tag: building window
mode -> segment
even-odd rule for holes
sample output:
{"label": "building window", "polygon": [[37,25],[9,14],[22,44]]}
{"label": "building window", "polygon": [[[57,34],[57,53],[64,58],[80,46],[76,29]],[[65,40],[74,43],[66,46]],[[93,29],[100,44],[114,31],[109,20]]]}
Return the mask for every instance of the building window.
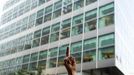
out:
{"label": "building window", "polygon": [[41,39],[41,45],[47,44],[49,41],[49,35],[45,35],[47,36],[43,36]]}
{"label": "building window", "polygon": [[94,39],[90,39],[84,40],[84,45],[83,48],[84,46],[83,50],[85,51],[92,50],[96,49],[96,38],[92,38]]}
{"label": "building window", "polygon": [[21,31],[23,31],[27,29],[28,19],[28,17],[27,17],[23,19],[21,23],[22,24],[21,29]]}
{"label": "building window", "polygon": [[59,52],[59,56],[65,56],[66,54],[66,50],[68,46],[69,48],[69,45],[64,45],[60,47]]}
{"label": "building window", "polygon": [[32,0],[31,6],[31,10],[37,7],[38,0]]}
{"label": "building window", "polygon": [[39,38],[41,35],[41,30],[38,30],[34,32],[34,38]]}
{"label": "building window", "polygon": [[35,61],[37,61],[38,57],[38,53],[35,53],[31,54],[31,57],[30,62]]}
{"label": "building window", "polygon": [[43,23],[43,17],[39,18],[36,20],[36,25],[39,25]]}
{"label": "building window", "polygon": [[[18,49],[16,50],[20,51],[24,50],[25,40],[25,36],[21,38],[19,38]],[[13,43],[14,43],[14,42],[13,41]]]}
{"label": "building window", "polygon": [[39,0],[39,4],[37,5],[41,5],[45,3],[45,0]]}
{"label": "building window", "polygon": [[49,50],[49,56],[50,58],[55,57],[57,57],[58,48],[53,48]]}
{"label": "building window", "polygon": [[114,49],[115,51],[114,46],[114,34],[107,34],[109,35],[100,36],[99,39],[99,59],[102,60],[112,58],[114,58]]}
{"label": "building window", "polygon": [[59,40],[59,33],[60,27],[60,23],[59,23],[52,25],[51,30],[51,35],[50,42],[53,42]]}
{"label": "building window", "polygon": [[17,17],[17,13],[19,13],[15,10],[18,10],[18,7],[15,7],[13,10],[12,19],[13,17],[13,19]]}
{"label": "building window", "polygon": [[13,44],[10,52],[12,54],[18,51],[17,50],[17,49],[13,43],[13,42],[11,43]]}
{"label": "building window", "polygon": [[74,8],[73,9],[75,10],[83,7],[84,5],[84,0],[73,0],[75,1],[74,4]]}
{"label": "building window", "polygon": [[51,20],[52,14],[53,13],[50,13],[44,16],[44,22],[49,21]]}
{"label": "building window", "polygon": [[50,1],[52,0],[46,0],[46,2]]}
{"label": "building window", "polygon": [[46,67],[46,60],[42,60],[38,62],[38,67],[42,69],[45,69]]}
{"label": "building window", "polygon": [[57,17],[61,16],[61,9],[54,11],[53,18],[57,18]]}
{"label": "building window", "polygon": [[91,10],[93,11],[86,12],[85,17],[85,30],[83,31],[88,32],[96,29],[96,19],[97,11],[95,10]]}
{"label": "building window", "polygon": [[31,15],[30,14],[29,19],[28,28],[30,28],[34,26],[35,24],[36,14],[35,13]]}
{"label": "building window", "polygon": [[23,60],[22,57],[17,57],[16,60],[17,65],[18,65],[22,64]]}
{"label": "building window", "polygon": [[64,64],[64,59],[66,54],[66,50],[68,46],[69,48],[69,44],[65,45],[62,45],[59,49],[59,55],[58,59],[59,57],[58,62],[58,66],[63,66]]}
{"label": "building window", "polygon": [[43,50],[45,51],[41,51],[39,54],[39,60],[46,59],[47,57],[47,50]]}
{"label": "building window", "polygon": [[24,48],[24,43],[20,43],[22,42],[18,43],[17,47],[18,45],[17,50],[18,52],[23,50]]}
{"label": "building window", "polygon": [[26,50],[31,48],[32,38],[32,34],[30,34],[26,36],[25,48],[24,49]]}
{"label": "building window", "polygon": [[23,57],[23,63],[28,63],[29,61],[30,55],[27,55]]}
{"label": "building window", "polygon": [[99,12],[100,17],[99,22],[99,28],[100,28],[114,24],[114,4],[112,3],[107,5],[106,5],[100,8],[100,14]]}
{"label": "building window", "polygon": [[62,6],[62,0],[60,0],[54,4],[54,8],[55,10],[61,8]]}
{"label": "building window", "polygon": [[77,53],[71,55],[74,57],[75,57],[76,63],[79,64],[81,63],[81,52]]}
{"label": "building window", "polygon": [[42,29],[42,36],[48,35],[50,32],[50,27],[46,27]]}
{"label": "building window", "polygon": [[88,5],[97,1],[98,0],[86,0],[86,5]]}
{"label": "building window", "polygon": [[54,4],[54,11],[53,18],[56,18],[60,16],[61,14],[62,2],[62,0],[59,1]]}
{"label": "building window", "polygon": [[52,13],[52,6],[54,5],[51,5],[45,8],[45,14]]}
{"label": "building window", "polygon": [[83,62],[88,62],[97,60],[96,59],[96,38],[94,38],[90,39],[84,40],[84,45],[83,48],[84,46],[83,51]]}
{"label": "building window", "polygon": [[65,56],[62,56],[58,58],[58,66],[63,66],[64,64],[64,60]]}
{"label": "building window", "polygon": [[65,0],[64,2],[63,9],[63,13],[66,14],[72,11],[72,0]]}
{"label": "building window", "polygon": [[[25,6],[24,2],[22,3],[17,7],[19,7],[18,12],[18,16],[20,16],[24,14],[24,8],[25,10],[24,6]],[[11,16],[9,15],[8,15],[9,17]],[[11,19],[7,20],[10,21],[10,20]]]}
{"label": "building window", "polygon": [[44,9],[42,9],[38,11],[37,14],[36,25],[39,25],[43,23],[43,17]]}
{"label": "building window", "polygon": [[29,71],[33,71],[37,69],[37,62],[32,62],[34,63],[30,63],[29,69],[31,70]]}
{"label": "building window", "polygon": [[109,34],[107,35],[106,35],[99,37],[99,47],[104,47],[114,45],[114,34]]}
{"label": "building window", "polygon": [[30,0],[26,0],[25,5],[24,13],[28,12],[29,10],[30,12],[30,5],[31,1]]}
{"label": "building window", "polygon": [[87,51],[84,51],[83,54],[83,62],[89,62],[97,60],[96,59],[96,50],[91,50]]}
{"label": "building window", "polygon": [[40,38],[36,38],[38,39],[33,40],[33,43],[32,47],[36,47],[40,45]]}
{"label": "building window", "polygon": [[51,41],[50,42],[58,41],[59,37],[59,32],[56,33],[52,34],[51,35]]}
{"label": "building window", "polygon": [[114,53],[115,49],[113,45],[112,47],[108,47],[100,48],[99,51],[99,60],[104,60],[116,57],[114,55]]}
{"label": "building window", "polygon": [[45,11],[44,22],[49,21],[51,20],[52,16],[52,6],[54,5],[51,5],[47,7],[46,6]]}
{"label": "building window", "polygon": [[49,63],[49,68],[51,68],[56,67],[57,62],[56,64],[57,60],[57,56],[58,48],[52,48],[54,49],[50,49],[49,52],[49,58],[50,56]]}
{"label": "building window", "polygon": [[56,66],[57,62],[56,64],[57,60],[56,58],[53,58],[49,60],[49,68],[53,68],[56,67]]}
{"label": "building window", "polygon": [[22,69],[28,70],[28,64],[23,64],[22,67]]}
{"label": "building window", "polygon": [[72,34],[72,36],[80,34],[83,32],[83,15],[80,15],[73,18],[72,33],[71,36]]}
{"label": "building window", "polygon": [[59,38],[63,39],[69,37],[70,37],[70,29],[71,23],[71,19],[70,19],[63,21],[63,22],[61,26],[61,37]]}
{"label": "building window", "polygon": [[47,28],[43,28],[42,32],[41,45],[46,44],[49,42],[49,39],[50,27],[45,27]]}
{"label": "building window", "polygon": [[42,9],[38,11],[37,14],[37,18],[39,18],[43,16],[44,10],[45,9]]}
{"label": "building window", "polygon": [[40,45],[40,42],[41,30],[37,30],[39,31],[35,31],[34,34],[33,46],[31,47],[36,47]]}
{"label": "building window", "polygon": [[80,41],[81,42],[72,43],[71,46],[71,54],[78,53],[76,52],[81,52],[82,48],[82,42]]}

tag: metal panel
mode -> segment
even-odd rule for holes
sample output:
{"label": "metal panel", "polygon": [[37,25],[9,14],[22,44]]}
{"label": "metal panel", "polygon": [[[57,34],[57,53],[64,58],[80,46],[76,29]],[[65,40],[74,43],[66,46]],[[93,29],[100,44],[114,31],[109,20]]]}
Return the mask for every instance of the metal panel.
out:
{"label": "metal panel", "polygon": [[116,61],[116,65],[124,74],[129,75],[134,75],[134,62],[133,64],[134,60],[134,13],[133,15],[134,11],[133,7],[134,1],[134,0],[125,0],[119,1],[121,0],[115,0],[115,46],[116,44],[115,49],[116,49],[115,51]]}

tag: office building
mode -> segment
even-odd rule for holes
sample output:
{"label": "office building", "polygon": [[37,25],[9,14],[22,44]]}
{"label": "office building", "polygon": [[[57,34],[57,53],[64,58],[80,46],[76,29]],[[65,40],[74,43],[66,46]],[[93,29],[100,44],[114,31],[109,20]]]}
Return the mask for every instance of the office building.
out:
{"label": "office building", "polygon": [[43,70],[43,75],[67,75],[67,72],[64,66],[64,59],[67,47],[70,47],[71,55],[76,58],[77,66],[77,74],[80,75],[123,75],[123,71],[117,68],[116,61],[118,58],[121,62],[120,57],[116,56],[116,45],[118,42],[114,39],[117,38],[115,33],[116,29],[115,13],[115,4],[116,4],[114,0],[10,0],[6,2],[3,8],[3,14],[1,15],[0,36],[0,75],[15,75],[16,72],[22,69],[35,72],[37,67],[41,67]]}

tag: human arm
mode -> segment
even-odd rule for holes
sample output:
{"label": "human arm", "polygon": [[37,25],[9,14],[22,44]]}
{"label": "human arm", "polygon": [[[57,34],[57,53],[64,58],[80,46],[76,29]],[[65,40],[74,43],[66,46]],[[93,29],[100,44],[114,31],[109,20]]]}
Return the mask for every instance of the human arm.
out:
{"label": "human arm", "polygon": [[67,69],[68,75],[76,75],[76,62],[74,57],[70,56],[70,52],[69,47],[67,47],[66,54],[66,56],[64,60],[64,64],[66,69]]}

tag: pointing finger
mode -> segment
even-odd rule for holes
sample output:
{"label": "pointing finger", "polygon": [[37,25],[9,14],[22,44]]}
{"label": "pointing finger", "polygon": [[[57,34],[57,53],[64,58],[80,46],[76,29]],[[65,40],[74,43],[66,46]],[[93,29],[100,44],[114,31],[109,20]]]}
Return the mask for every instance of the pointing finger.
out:
{"label": "pointing finger", "polygon": [[69,57],[70,56],[70,52],[69,47],[67,47],[66,52],[66,57]]}

